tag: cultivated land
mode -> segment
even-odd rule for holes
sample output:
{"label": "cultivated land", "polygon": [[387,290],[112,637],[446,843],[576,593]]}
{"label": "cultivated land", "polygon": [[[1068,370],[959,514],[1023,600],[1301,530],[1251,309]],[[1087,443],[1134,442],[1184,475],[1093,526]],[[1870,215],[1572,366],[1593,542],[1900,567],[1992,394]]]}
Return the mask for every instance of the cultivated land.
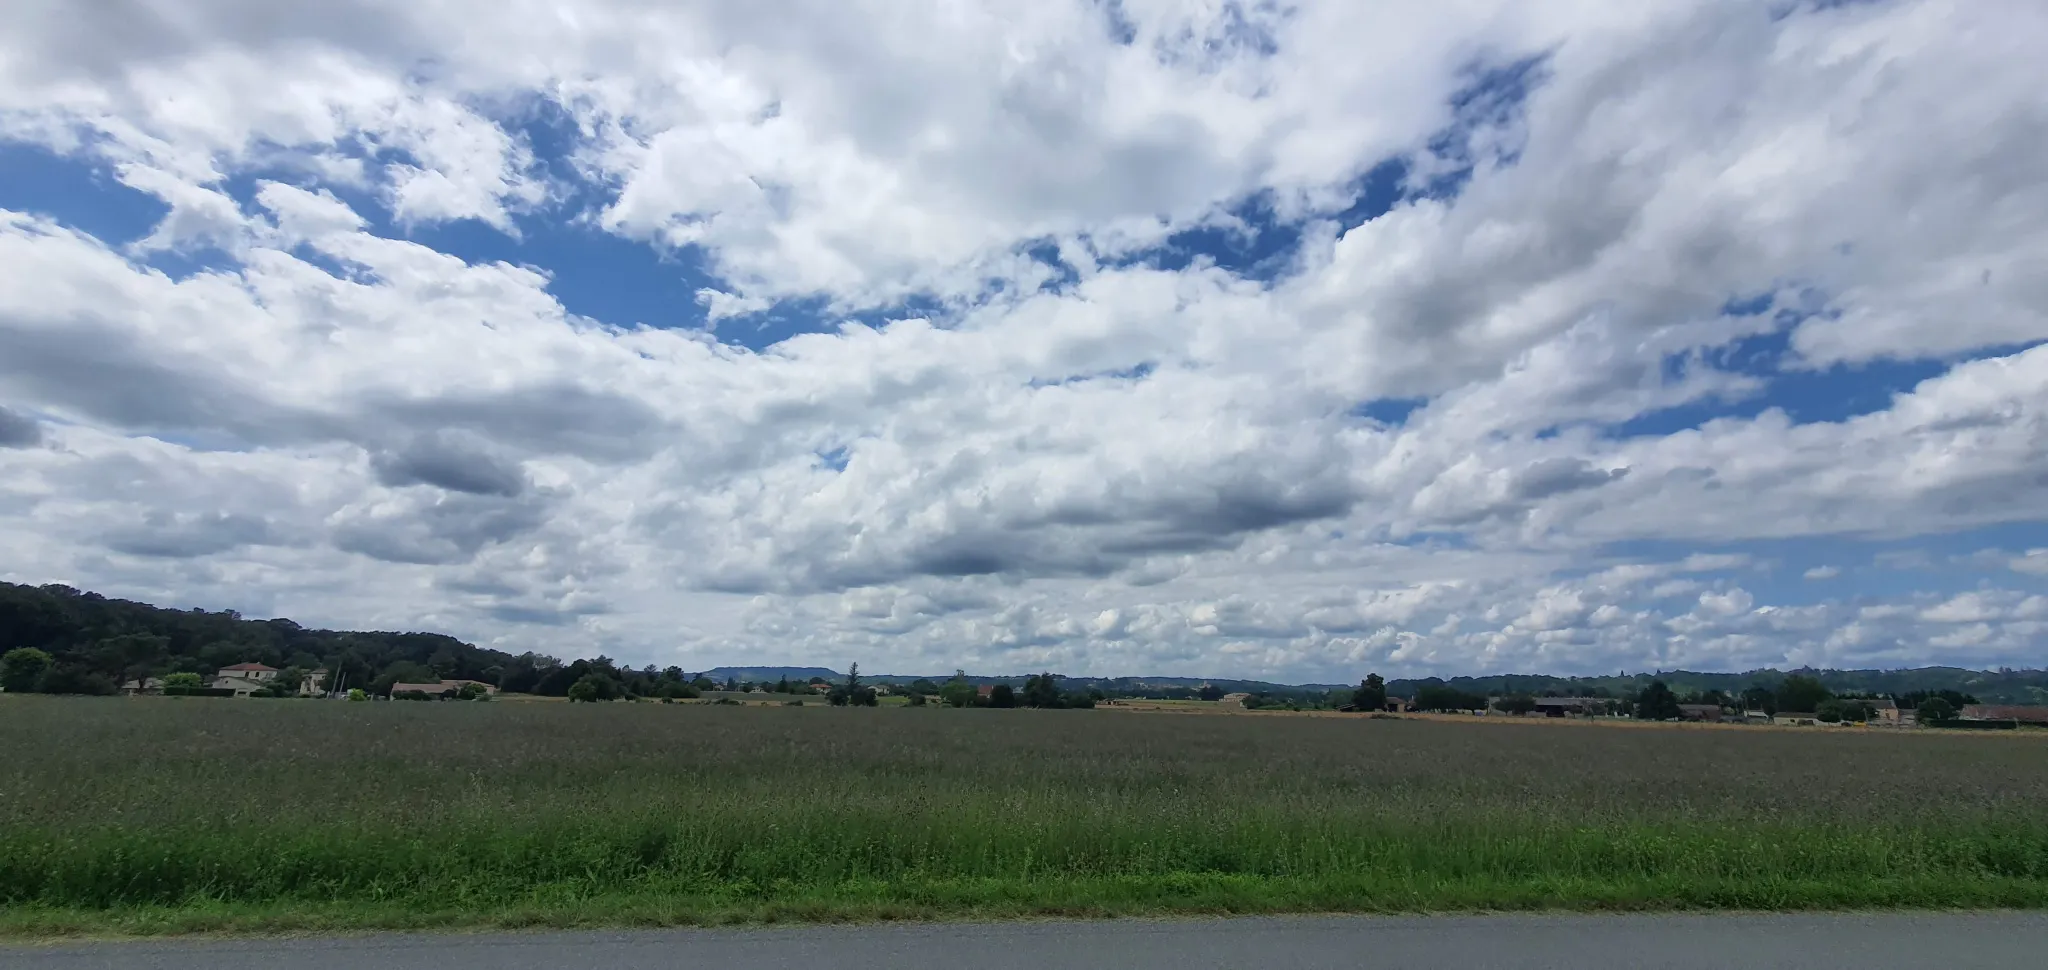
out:
{"label": "cultivated land", "polygon": [[1835,730],[1505,730],[1492,724],[1353,717],[1184,717],[1116,711],[783,708],[640,704],[382,703],[144,698],[0,697],[0,930],[14,935],[374,927],[690,924],[740,921],[1151,913],[1575,908],[2032,907],[2048,904],[2048,738]]}

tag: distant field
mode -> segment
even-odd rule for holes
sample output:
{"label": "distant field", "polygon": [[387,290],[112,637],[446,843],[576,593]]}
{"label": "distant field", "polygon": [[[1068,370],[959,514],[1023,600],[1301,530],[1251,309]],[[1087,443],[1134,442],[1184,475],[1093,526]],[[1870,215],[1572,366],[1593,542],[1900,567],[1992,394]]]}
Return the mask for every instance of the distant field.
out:
{"label": "distant field", "polygon": [[463,704],[0,697],[0,931],[14,934],[471,925],[600,925],[748,920],[1256,911],[1690,907],[2037,906],[2048,904],[2048,740],[1842,730],[1502,730],[1481,720],[1135,716],[1127,712],[725,707],[697,704]]}

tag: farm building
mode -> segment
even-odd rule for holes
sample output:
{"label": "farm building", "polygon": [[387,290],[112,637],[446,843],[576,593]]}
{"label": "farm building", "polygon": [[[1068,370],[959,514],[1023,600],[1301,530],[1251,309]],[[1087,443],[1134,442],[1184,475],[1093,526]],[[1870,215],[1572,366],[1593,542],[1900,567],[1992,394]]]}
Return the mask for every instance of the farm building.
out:
{"label": "farm building", "polygon": [[1562,717],[1575,714],[1591,714],[1605,712],[1608,703],[1607,699],[1587,697],[1539,697],[1534,699],[1536,712],[1548,717]]}
{"label": "farm building", "polygon": [[2020,705],[1997,705],[1976,704],[1964,705],[1959,713],[1960,719],[1970,721],[2009,721],[2023,724],[2048,726],[2048,706]]}

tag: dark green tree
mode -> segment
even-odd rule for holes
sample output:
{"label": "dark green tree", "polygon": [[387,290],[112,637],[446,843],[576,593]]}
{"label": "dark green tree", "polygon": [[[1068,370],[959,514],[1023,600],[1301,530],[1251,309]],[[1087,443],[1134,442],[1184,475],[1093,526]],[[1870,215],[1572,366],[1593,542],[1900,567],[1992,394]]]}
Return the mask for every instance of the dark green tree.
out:
{"label": "dark green tree", "polygon": [[1923,700],[1916,709],[1918,721],[1922,724],[1937,725],[1947,723],[1955,718],[1957,710],[1946,698],[1935,696]]}
{"label": "dark green tree", "polygon": [[1829,690],[1815,677],[1795,674],[1787,677],[1775,692],[1778,708],[1783,711],[1795,713],[1817,712],[1822,702],[1832,697]]}
{"label": "dark green tree", "polygon": [[1351,707],[1358,711],[1381,711],[1385,709],[1387,698],[1387,693],[1384,680],[1377,672],[1368,674],[1362,681],[1358,689],[1353,693]]}
{"label": "dark green tree", "polygon": [[876,690],[865,685],[858,674],[858,663],[850,665],[849,672],[844,682],[828,692],[828,701],[834,706],[874,707],[878,705]]}
{"label": "dark green tree", "polygon": [[1212,684],[1205,683],[1199,688],[1197,697],[1204,701],[1218,701],[1226,694],[1222,688]]}
{"label": "dark green tree", "polygon": [[992,688],[988,698],[988,706],[992,708],[1012,708],[1016,706],[1015,690],[1009,684],[996,684]]}
{"label": "dark green tree", "polygon": [[1518,694],[1502,698],[1497,707],[1506,713],[1519,716],[1528,714],[1534,711],[1537,706],[1534,698],[1525,694]]}
{"label": "dark green tree", "polygon": [[941,693],[940,686],[928,679],[921,678],[914,681],[908,688],[913,694],[934,695]]}
{"label": "dark green tree", "polygon": [[123,680],[145,680],[164,664],[170,652],[170,639],[164,636],[149,634],[125,634],[102,640],[95,644],[90,652],[92,665]]}
{"label": "dark green tree", "polygon": [[1637,696],[1634,716],[1639,719],[1650,720],[1675,720],[1681,718],[1682,714],[1676,694],[1662,680],[1654,680]]}
{"label": "dark green tree", "polygon": [[1028,677],[1022,693],[1021,701],[1024,706],[1035,708],[1058,708],[1064,706],[1063,699],[1055,678],[1048,672]]}
{"label": "dark green tree", "polygon": [[54,694],[105,695],[117,694],[117,686],[110,676],[98,672],[85,664],[60,662],[53,665],[43,674],[37,688],[40,692]]}
{"label": "dark green tree", "polygon": [[11,693],[24,693],[37,691],[46,672],[52,667],[52,657],[43,650],[27,647],[22,647],[8,651],[4,656],[0,656],[0,688]]}

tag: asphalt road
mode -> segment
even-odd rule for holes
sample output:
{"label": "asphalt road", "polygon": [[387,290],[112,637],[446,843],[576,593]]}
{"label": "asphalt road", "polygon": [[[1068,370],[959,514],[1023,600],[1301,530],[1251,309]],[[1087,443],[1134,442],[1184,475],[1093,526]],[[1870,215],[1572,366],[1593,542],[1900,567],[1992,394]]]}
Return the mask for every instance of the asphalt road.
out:
{"label": "asphalt road", "polygon": [[1527,970],[1598,967],[1637,970],[1870,970],[1881,967],[2003,970],[2048,966],[2048,914],[1490,916],[1387,918],[1353,917],[895,925],[715,930],[353,937],[322,939],[76,943],[0,947],[0,968],[7,970],[82,970],[104,968],[168,970],[484,970],[705,968],[837,970],[908,967],[971,967],[988,970],[1100,967],[1136,970],[1206,970],[1210,968],[1509,968]]}

